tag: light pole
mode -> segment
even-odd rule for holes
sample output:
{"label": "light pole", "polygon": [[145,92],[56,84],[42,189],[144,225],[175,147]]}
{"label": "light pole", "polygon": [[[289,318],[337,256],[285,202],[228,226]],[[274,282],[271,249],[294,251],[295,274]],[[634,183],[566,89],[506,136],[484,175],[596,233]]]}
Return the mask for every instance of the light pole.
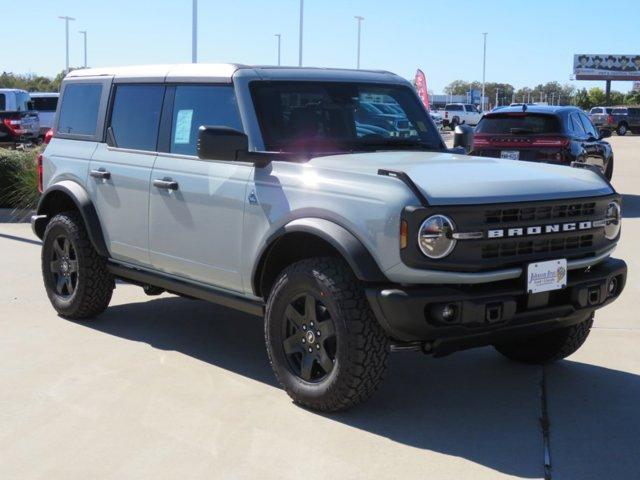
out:
{"label": "light pole", "polygon": [[486,68],[486,48],[487,38],[488,32],[484,32],[483,35],[483,67],[482,90],[482,110],[484,113],[485,107],[485,90]]}
{"label": "light pole", "polygon": [[300,0],[300,7],[299,30],[299,61],[298,66],[302,67],[303,51],[303,29],[304,7],[304,0]]}
{"label": "light pole", "polygon": [[67,16],[60,16],[57,18],[65,20],[65,49],[66,53],[65,66],[65,73],[68,73],[69,69],[69,21],[75,21],[75,18]]}
{"label": "light pole", "polygon": [[86,30],[82,30],[78,32],[83,35],[84,53],[84,68],[87,68],[87,32]]}
{"label": "light pole", "polygon": [[281,34],[275,34],[275,37],[277,37],[277,65],[280,66],[281,64]]}
{"label": "light pole", "polygon": [[357,21],[358,28],[357,49],[357,69],[360,69],[360,65],[361,43],[361,24],[364,19],[364,17],[360,16],[356,16],[354,17]]}
{"label": "light pole", "polygon": [[197,18],[197,14],[198,0],[193,0],[192,9],[192,63],[197,63],[197,24],[198,26]]}

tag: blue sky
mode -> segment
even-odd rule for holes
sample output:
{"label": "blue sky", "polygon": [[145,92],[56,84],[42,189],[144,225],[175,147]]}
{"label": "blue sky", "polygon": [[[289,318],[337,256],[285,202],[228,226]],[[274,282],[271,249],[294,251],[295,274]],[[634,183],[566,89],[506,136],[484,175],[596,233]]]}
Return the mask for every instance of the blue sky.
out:
{"label": "blue sky", "polygon": [[[553,1],[489,0],[424,1],[414,0],[305,0],[305,27],[304,64],[310,66],[356,67],[356,15],[364,16],[362,39],[362,68],[388,69],[410,79],[418,67],[426,72],[429,89],[439,94],[447,83],[457,79],[480,80],[482,75],[482,32],[488,31],[487,81],[509,82],[517,87],[530,86],[552,80],[569,83],[573,53],[603,53],[640,54],[640,11],[637,0],[619,0],[607,11],[606,2],[593,0],[557,0]],[[16,21],[7,21],[6,8],[0,36],[5,46],[0,57],[0,70],[24,73],[30,72],[52,76],[64,68],[64,23],[57,15],[67,15],[77,18],[70,25],[70,57],[72,66],[82,64],[82,38],[77,30],[88,29],[88,60],[90,66],[189,62],[191,58],[191,0],[31,0],[27,16],[15,9]],[[298,0],[199,0],[199,62],[236,62],[254,64],[276,64],[276,32],[283,35],[283,64],[296,65],[298,56]],[[632,86],[629,82],[618,82],[612,88],[626,91]],[[592,82],[574,82],[578,86],[592,86]]]}

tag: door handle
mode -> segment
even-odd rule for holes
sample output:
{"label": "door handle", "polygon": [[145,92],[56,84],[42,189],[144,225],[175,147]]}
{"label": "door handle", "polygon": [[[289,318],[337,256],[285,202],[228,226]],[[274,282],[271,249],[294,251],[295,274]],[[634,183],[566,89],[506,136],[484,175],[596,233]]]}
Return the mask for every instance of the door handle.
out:
{"label": "door handle", "polygon": [[153,185],[157,188],[169,190],[177,190],[179,185],[178,186],[178,182],[174,181],[170,178],[166,177],[162,179],[156,179],[153,181]]}
{"label": "door handle", "polygon": [[110,179],[111,175],[110,172],[107,171],[103,168],[99,168],[99,169],[90,171],[90,176],[94,178],[103,179]]}

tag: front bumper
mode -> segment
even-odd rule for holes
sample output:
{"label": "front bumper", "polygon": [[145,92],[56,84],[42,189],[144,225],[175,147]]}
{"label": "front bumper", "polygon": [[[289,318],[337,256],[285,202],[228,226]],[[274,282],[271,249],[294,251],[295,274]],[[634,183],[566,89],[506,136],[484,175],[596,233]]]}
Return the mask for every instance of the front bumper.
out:
{"label": "front bumper", "polygon": [[[507,281],[477,285],[435,285],[371,287],[365,290],[375,315],[387,333],[394,341],[402,343],[427,343],[433,353],[442,355],[456,350],[491,344],[510,339],[543,332],[580,322],[595,310],[612,302],[620,295],[626,282],[627,266],[623,260],[610,258],[592,267],[570,271],[566,289],[527,295],[523,278]],[[456,313],[450,318],[443,318],[442,311],[447,306]]]}

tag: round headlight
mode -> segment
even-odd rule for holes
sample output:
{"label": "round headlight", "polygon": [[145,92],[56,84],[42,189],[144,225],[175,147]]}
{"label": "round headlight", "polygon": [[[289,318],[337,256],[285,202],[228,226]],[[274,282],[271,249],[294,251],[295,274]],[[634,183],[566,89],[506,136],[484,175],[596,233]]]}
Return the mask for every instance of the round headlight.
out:
{"label": "round headlight", "polygon": [[451,219],[442,215],[433,215],[425,220],[420,227],[418,234],[418,243],[421,251],[428,257],[434,259],[439,259],[445,257],[453,250],[457,241],[451,237],[455,228]]}
{"label": "round headlight", "polygon": [[605,219],[605,225],[604,229],[605,233],[605,237],[610,240],[615,239],[618,235],[620,231],[621,227],[621,210],[620,205],[616,202],[610,202],[607,207]]}

